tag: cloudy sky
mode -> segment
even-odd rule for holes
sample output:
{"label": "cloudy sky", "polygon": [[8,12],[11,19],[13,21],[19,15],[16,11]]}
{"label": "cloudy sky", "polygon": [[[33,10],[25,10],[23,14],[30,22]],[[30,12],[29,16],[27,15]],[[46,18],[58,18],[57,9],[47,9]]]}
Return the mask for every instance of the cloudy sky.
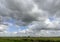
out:
{"label": "cloudy sky", "polygon": [[41,37],[53,37],[60,36],[60,0],[0,0],[0,36],[28,36]]}

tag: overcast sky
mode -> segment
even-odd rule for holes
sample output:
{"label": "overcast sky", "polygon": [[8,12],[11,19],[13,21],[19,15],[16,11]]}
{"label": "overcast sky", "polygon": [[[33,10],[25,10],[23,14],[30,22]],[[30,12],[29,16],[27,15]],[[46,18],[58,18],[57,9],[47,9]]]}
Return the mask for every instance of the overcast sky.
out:
{"label": "overcast sky", "polygon": [[55,36],[60,36],[60,0],[0,0],[0,36],[28,36],[41,37],[39,36],[44,37],[55,37],[53,36],[57,37]]}

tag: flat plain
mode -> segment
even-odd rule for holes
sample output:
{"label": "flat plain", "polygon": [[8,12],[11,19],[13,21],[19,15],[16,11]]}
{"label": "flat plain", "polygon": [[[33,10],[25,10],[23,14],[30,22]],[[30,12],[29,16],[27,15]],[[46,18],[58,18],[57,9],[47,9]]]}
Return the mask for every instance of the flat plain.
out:
{"label": "flat plain", "polygon": [[0,37],[0,42],[60,42],[60,37]]}

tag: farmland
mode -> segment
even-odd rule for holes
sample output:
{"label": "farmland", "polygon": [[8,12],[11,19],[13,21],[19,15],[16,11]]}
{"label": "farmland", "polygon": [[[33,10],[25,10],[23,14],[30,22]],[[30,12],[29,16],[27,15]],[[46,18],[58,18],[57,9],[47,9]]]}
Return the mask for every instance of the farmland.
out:
{"label": "farmland", "polygon": [[58,37],[0,37],[0,42],[60,42],[60,38]]}

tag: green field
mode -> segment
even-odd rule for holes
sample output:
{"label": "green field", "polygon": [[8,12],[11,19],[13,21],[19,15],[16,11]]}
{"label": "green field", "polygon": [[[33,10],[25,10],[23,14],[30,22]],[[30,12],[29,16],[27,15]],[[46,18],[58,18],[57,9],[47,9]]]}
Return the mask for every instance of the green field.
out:
{"label": "green field", "polygon": [[21,38],[17,37],[0,37],[0,42],[60,42],[60,38],[58,37],[49,37],[51,38],[45,37],[46,38],[42,37],[35,37],[37,38],[33,37],[19,37]]}

